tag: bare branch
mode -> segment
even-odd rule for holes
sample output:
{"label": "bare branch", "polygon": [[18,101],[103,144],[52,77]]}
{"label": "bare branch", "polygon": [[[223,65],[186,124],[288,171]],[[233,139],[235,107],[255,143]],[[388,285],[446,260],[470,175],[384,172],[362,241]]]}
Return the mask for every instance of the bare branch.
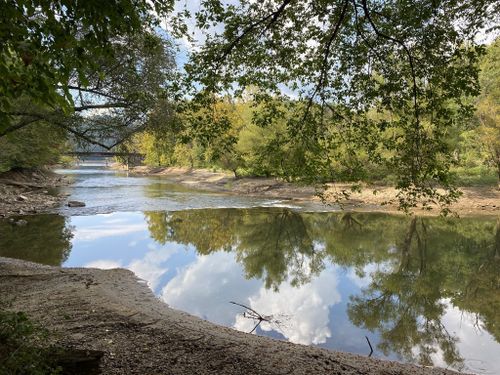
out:
{"label": "bare branch", "polygon": [[[118,97],[104,92],[99,90],[98,88],[83,88],[78,86],[68,85],[67,88],[71,90],[76,90],[81,93],[81,92],[85,92],[94,94],[100,96],[106,97],[114,100],[119,101],[123,100],[123,98]],[[62,88],[62,85],[58,87]]]}
{"label": "bare branch", "polygon": [[244,29],[241,34],[236,37],[223,51],[222,56],[218,60],[216,70],[220,69],[220,64],[227,58],[235,47],[250,33],[257,27],[265,23],[269,20],[264,30],[268,30],[278,19],[283,12],[287,5],[289,5],[293,0],[285,0],[280,6],[277,10],[269,14],[265,17],[251,24]]}
{"label": "bare branch", "polygon": [[368,337],[366,335],[365,337],[370,348],[370,352],[368,356],[369,357],[371,357],[373,353],[373,348]]}
{"label": "bare branch", "polygon": [[125,108],[128,106],[127,103],[107,103],[103,104],[86,105],[82,106],[73,108],[75,112],[79,112],[91,109],[100,109],[121,108]]}
{"label": "bare branch", "polygon": [[344,21],[348,6],[348,0],[344,1],[344,2],[338,19],[334,26],[333,30],[328,39],[324,49],[324,54],[322,63],[321,67],[320,78],[317,84],[313,93],[309,98],[302,122],[304,122],[307,118],[314,99],[318,93],[325,84],[326,79],[328,72],[329,67],[328,62],[329,57],[331,53],[331,47],[334,41],[337,37],[341,27],[343,21]]}
{"label": "bare branch", "polygon": [[1,132],[0,133],[0,138],[10,133],[21,129],[33,123],[34,122],[39,121],[39,119],[35,117],[32,117],[20,122],[20,123],[11,126]]}

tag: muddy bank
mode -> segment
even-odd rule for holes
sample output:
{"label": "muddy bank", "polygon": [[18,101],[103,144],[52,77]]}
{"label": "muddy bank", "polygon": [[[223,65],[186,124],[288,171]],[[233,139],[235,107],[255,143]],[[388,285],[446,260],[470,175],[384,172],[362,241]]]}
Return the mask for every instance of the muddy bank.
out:
{"label": "muddy bank", "polygon": [[[273,178],[243,178],[237,179],[229,173],[215,172],[205,169],[192,169],[172,167],[168,168],[153,168],[141,166],[132,168],[130,172],[137,175],[158,176],[163,176],[171,181],[201,189],[228,193],[270,197],[271,198],[301,201],[320,201],[316,187],[297,185]],[[461,187],[462,197],[450,208],[459,215],[500,215],[500,191],[494,187]],[[350,198],[342,202],[345,209],[355,211],[365,211],[398,212],[397,201],[397,190],[392,187],[371,185],[373,186],[364,186],[361,192],[350,192]],[[350,184],[330,184],[324,195],[328,203],[335,204],[333,196],[343,190],[350,191]],[[416,208],[414,212],[420,215],[439,215],[439,209],[436,207],[430,211]]]}
{"label": "muddy bank", "polygon": [[33,319],[52,331],[54,343],[66,348],[96,350],[104,354],[100,362],[101,373],[108,374],[263,374],[452,374],[455,372],[438,368],[421,367],[299,345],[244,333],[222,327],[170,308],[158,300],[144,283],[139,283],[132,272],[124,269],[105,270],[51,267],[0,257],[0,300],[12,300],[11,310],[24,311]]}
{"label": "muddy bank", "polygon": [[37,169],[33,170],[19,170],[0,173],[0,217],[4,217],[35,214],[44,212],[59,205],[65,200],[65,196],[56,195],[54,188],[61,186],[66,185],[67,181],[61,176],[55,173],[45,169]]}

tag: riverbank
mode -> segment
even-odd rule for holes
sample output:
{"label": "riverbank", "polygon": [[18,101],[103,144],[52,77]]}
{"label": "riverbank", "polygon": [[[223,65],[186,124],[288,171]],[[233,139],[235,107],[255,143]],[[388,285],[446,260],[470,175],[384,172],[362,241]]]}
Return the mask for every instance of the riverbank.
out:
{"label": "riverbank", "polygon": [[[205,169],[192,169],[175,167],[163,168],[154,168],[143,166],[131,168],[129,172],[136,175],[151,176],[162,176],[174,182],[200,189],[233,194],[258,196],[295,201],[320,201],[315,187],[309,186],[304,186],[286,182],[275,178],[241,178],[237,179],[231,174],[220,172],[215,172]],[[343,207],[348,210],[355,211],[372,211],[394,213],[400,212],[397,205],[397,191],[394,187],[382,186],[364,186],[361,192],[350,192],[351,184],[330,184],[324,194],[327,203],[335,204],[334,195],[341,195],[343,190],[348,191],[350,195],[349,199],[343,200]],[[461,187],[462,195],[458,201],[451,206],[452,211],[462,216],[473,215],[500,215],[500,191],[494,187],[480,186],[476,187]],[[415,208],[414,212],[419,215],[439,215],[439,210],[436,206],[432,211]]]}
{"label": "riverbank", "polygon": [[422,367],[377,359],[348,353],[335,352],[315,347],[299,345],[244,333],[210,323],[185,313],[172,309],[158,300],[144,283],[140,283],[131,271],[120,269],[107,270],[51,267],[0,257],[0,300],[13,301],[9,309],[16,311],[24,311],[29,317],[49,330],[54,344],[68,349],[89,350],[101,352],[100,371],[105,374],[264,374],[452,374],[455,372],[439,368]]}
{"label": "riverbank", "polygon": [[35,169],[33,170],[19,170],[0,173],[0,217],[18,216],[35,214],[44,212],[61,204],[67,198],[54,193],[54,188],[68,184],[64,177],[46,169]]}

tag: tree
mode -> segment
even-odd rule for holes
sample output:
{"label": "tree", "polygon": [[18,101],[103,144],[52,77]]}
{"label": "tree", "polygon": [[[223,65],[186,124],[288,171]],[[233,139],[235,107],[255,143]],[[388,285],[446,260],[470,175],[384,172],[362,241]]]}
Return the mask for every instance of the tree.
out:
{"label": "tree", "polygon": [[[256,102],[267,107],[271,115],[277,115],[273,103],[278,98],[283,98],[294,113],[287,122],[288,135],[311,154],[301,175],[313,181],[323,177],[336,176],[331,161],[344,156],[336,152],[340,145],[353,145],[346,154],[358,169],[373,163],[391,168],[397,176],[397,186],[402,192],[400,206],[405,209],[414,206],[419,202],[448,204],[459,195],[450,181],[449,168],[453,164],[452,151],[446,141],[447,135],[458,120],[473,113],[466,97],[479,94],[476,65],[483,48],[474,44],[474,36],[499,13],[499,5],[485,0],[465,1],[394,1],[345,0],[313,1],[273,0],[256,2],[244,0],[224,6],[219,0],[203,1],[202,6],[195,16],[197,25],[202,31],[215,30],[214,35],[208,37],[186,67],[191,79],[202,91],[195,98],[206,102],[205,92],[222,94],[229,91],[240,95],[250,84],[263,90],[253,96]],[[378,120],[366,115],[370,110],[388,114]],[[437,184],[448,190],[444,195],[437,192]],[[354,162],[360,157],[368,158],[369,163]]]}
{"label": "tree", "polygon": [[[164,15],[172,9],[173,1],[145,1],[115,0],[107,3],[35,0],[31,1],[13,0],[0,4],[0,74],[2,78],[0,85],[0,137],[23,128],[44,121],[59,127],[87,141],[94,141],[94,124],[98,124],[103,137],[109,137],[110,129],[114,130],[112,143],[116,143],[143,124],[152,99],[156,98],[173,68],[172,53],[165,41],[151,32],[160,19],[154,14]],[[20,103],[30,102],[28,107]],[[91,116],[83,113],[93,111]]]}
{"label": "tree", "polygon": [[65,132],[61,129],[56,128],[45,122],[41,122],[35,127],[27,127],[11,133],[0,139],[0,172],[8,171],[14,168],[33,168],[42,165],[48,165],[58,163],[61,152],[65,151],[67,147],[67,138]]}
{"label": "tree", "polygon": [[69,257],[72,247],[73,229],[69,224],[69,220],[63,216],[57,215],[34,215],[29,217],[29,225],[23,226],[17,226],[5,220],[0,221],[0,232],[3,234],[0,237],[0,256],[26,260],[43,264],[57,266],[61,266]]}
{"label": "tree", "polygon": [[162,121],[168,121],[173,117],[171,107],[167,100],[165,85],[174,75],[175,65],[170,43],[157,35],[146,32],[127,38],[110,40],[111,56],[103,56],[91,66],[81,70],[78,75],[76,71],[70,76],[66,86],[73,98],[73,103],[70,107],[71,113],[64,113],[60,107],[55,107],[36,105],[31,98],[12,102],[9,113],[12,123],[0,135],[5,135],[28,126],[32,127],[43,121],[63,130],[74,136],[77,140],[97,144],[108,149],[121,143],[133,134],[149,125],[154,126],[155,119],[150,119],[151,110],[161,101],[163,105],[163,111],[153,112],[158,116],[163,114]]}
{"label": "tree", "polygon": [[498,178],[498,187],[500,190],[500,38],[497,38],[494,43],[488,46],[486,55],[481,62],[480,67],[481,68],[480,79],[482,90],[481,94],[478,100],[476,117],[479,122],[479,136],[482,144],[487,154],[487,161],[496,171]]}

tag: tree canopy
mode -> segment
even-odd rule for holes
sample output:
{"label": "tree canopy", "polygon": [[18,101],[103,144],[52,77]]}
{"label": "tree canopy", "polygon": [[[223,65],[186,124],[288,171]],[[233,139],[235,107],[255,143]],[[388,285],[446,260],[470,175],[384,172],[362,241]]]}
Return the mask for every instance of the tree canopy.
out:
{"label": "tree canopy", "polygon": [[[473,112],[468,98],[479,93],[477,62],[484,49],[473,41],[477,33],[487,25],[495,24],[499,4],[486,1],[377,1],[359,0],[313,1],[239,1],[237,5],[225,5],[216,0],[202,2],[203,7],[196,15],[197,26],[203,30],[215,30],[200,47],[187,67],[192,79],[204,88],[199,95],[206,101],[207,94],[231,92],[236,96],[250,86],[258,87],[252,98],[268,107],[263,125],[284,117],[282,107],[276,105],[276,98],[280,97],[293,114],[287,117],[288,137],[310,152],[299,174],[316,179],[320,176],[335,180],[337,176],[330,161],[344,159],[348,162],[365,157],[374,163],[387,165],[397,175],[397,185],[403,193],[400,204],[404,207],[413,205],[417,199],[436,199],[444,203],[456,197],[448,172],[452,164],[451,149],[447,138],[455,125]],[[447,194],[438,194],[435,188],[437,184],[449,190]],[[357,174],[365,163],[356,163]]]}
{"label": "tree canopy", "polygon": [[[94,109],[106,109],[112,112],[122,109],[114,121],[118,119],[122,128],[145,114],[144,107],[152,104],[144,99],[152,97],[169,80],[163,75],[173,64],[172,53],[152,30],[160,22],[158,17],[172,10],[173,1],[141,1],[119,0],[102,3],[98,2],[54,1],[36,0],[30,1],[14,0],[0,3],[0,74],[2,78],[0,85],[0,137],[41,121],[47,121],[77,135],[81,138],[95,139],[74,127],[65,117]],[[102,131],[110,128],[110,122],[104,122],[100,127]]]}
{"label": "tree canopy", "polygon": [[[451,171],[456,162],[456,132],[474,113],[473,97],[480,94],[479,70],[490,65],[478,63],[486,48],[476,42],[478,34],[498,31],[500,3],[486,0],[420,0],[416,1],[334,0],[279,0],[226,2],[219,0],[202,0],[192,13],[177,1],[114,0],[107,3],[34,0],[11,0],[0,4],[0,138],[25,127],[43,123],[58,127],[78,138],[109,148],[128,140],[136,132],[155,128],[154,138],[143,138],[155,148],[161,147],[166,153],[157,161],[189,160],[192,166],[202,150],[207,151],[204,157],[236,172],[246,153],[257,149],[262,166],[275,157],[267,168],[254,168],[260,173],[313,182],[366,179],[375,168],[392,174],[400,192],[400,207],[406,209],[420,203],[446,205],[458,197]],[[172,40],[183,37],[194,45],[182,72],[176,70]],[[480,117],[485,139],[496,138],[489,93]],[[239,131],[263,135],[269,141],[261,148],[238,139]],[[251,125],[234,118],[234,111],[229,105],[246,104]],[[166,21],[166,32],[159,29],[161,21]],[[193,33],[204,36],[197,44]]]}

